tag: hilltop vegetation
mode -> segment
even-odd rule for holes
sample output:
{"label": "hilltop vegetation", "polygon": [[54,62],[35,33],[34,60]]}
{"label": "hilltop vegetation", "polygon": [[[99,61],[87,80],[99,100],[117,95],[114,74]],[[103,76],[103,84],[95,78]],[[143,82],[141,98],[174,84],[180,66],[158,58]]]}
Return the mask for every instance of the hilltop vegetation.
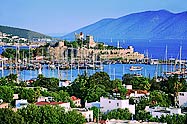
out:
{"label": "hilltop vegetation", "polygon": [[25,29],[15,28],[14,27],[2,26],[0,24],[0,32],[4,32],[3,33],[15,35],[20,37],[28,39],[39,38],[51,38],[51,37],[40,33]]}

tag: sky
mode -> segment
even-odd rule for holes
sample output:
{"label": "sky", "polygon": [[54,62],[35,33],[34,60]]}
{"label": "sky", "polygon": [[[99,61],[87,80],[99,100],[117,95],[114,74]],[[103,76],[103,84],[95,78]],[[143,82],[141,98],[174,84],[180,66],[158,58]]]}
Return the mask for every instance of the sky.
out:
{"label": "sky", "polygon": [[133,13],[147,11],[154,11],[164,9],[176,13],[187,11],[187,0],[0,0],[0,25],[4,25],[28,29],[42,33],[47,34],[55,34],[62,35],[70,32],[98,21],[104,18],[116,18],[127,15]]}

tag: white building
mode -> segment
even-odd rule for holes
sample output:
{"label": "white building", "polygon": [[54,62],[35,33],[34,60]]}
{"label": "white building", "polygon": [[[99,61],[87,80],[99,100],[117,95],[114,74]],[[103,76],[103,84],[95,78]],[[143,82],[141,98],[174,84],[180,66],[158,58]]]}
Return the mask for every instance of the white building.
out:
{"label": "white building", "polygon": [[28,103],[27,100],[20,99],[22,100],[16,100],[16,104],[15,105],[17,109],[24,108],[22,107],[27,107]]}
{"label": "white building", "polygon": [[151,94],[146,90],[136,90],[128,89],[126,96],[126,98],[130,98],[131,97],[138,101],[143,97],[147,97]]}
{"label": "white building", "polygon": [[18,39],[20,37],[18,36],[12,36],[12,39]]}
{"label": "white building", "polygon": [[93,122],[93,110],[89,110],[85,108],[73,108],[73,109],[78,111],[79,112],[85,117],[87,122]]}
{"label": "white building", "polygon": [[181,107],[187,107],[187,92],[178,92],[178,105]]}
{"label": "white building", "polygon": [[123,87],[127,89],[132,89],[132,85],[129,85],[123,84]]}
{"label": "white building", "polygon": [[59,87],[65,87],[70,86],[71,81],[67,80],[61,80],[59,83]]}
{"label": "white building", "polygon": [[105,122],[105,124],[166,124],[168,123],[154,122],[142,122],[134,120],[118,120],[114,119],[108,120],[108,118]]}
{"label": "white building", "polygon": [[181,108],[174,108],[160,107],[155,107],[149,108],[149,106],[146,106],[145,111],[150,112],[150,113],[153,117],[157,117],[160,118],[163,114],[163,116],[177,114],[183,114],[181,112]]}
{"label": "white building", "polygon": [[39,98],[38,96],[37,102],[45,101],[46,102],[53,101],[53,97],[48,97],[40,96]]}
{"label": "white building", "polygon": [[81,99],[74,96],[71,96],[71,100],[72,100],[76,107],[81,107]]}
{"label": "white building", "polygon": [[129,104],[129,99],[121,100],[116,99],[112,99],[101,97],[100,98],[100,104],[101,112],[104,112],[105,113],[115,109],[122,108],[120,109],[125,109],[125,108],[129,109],[129,111],[133,114],[135,114],[135,105],[133,105]]}

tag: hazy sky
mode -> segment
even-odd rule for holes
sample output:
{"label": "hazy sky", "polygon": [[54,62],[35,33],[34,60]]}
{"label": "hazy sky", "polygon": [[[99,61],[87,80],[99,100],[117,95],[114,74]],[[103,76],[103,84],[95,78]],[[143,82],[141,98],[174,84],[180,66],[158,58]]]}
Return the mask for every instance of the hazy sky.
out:
{"label": "hazy sky", "polygon": [[156,10],[165,9],[175,13],[185,11],[187,10],[187,0],[0,0],[0,25],[5,25],[23,28],[29,29],[43,33],[67,33],[75,30],[82,27],[100,20],[104,18],[115,18],[126,15],[132,13],[150,10]]}

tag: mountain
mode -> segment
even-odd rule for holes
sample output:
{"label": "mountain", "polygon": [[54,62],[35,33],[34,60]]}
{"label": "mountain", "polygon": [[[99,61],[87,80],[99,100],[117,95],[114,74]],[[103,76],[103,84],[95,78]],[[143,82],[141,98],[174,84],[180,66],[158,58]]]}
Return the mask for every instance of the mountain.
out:
{"label": "mountain", "polygon": [[24,38],[30,39],[35,38],[51,38],[51,37],[40,33],[25,29],[15,28],[14,27],[2,26],[0,24],[0,32],[7,33],[5,34],[10,34]]}
{"label": "mountain", "polygon": [[148,11],[137,13],[135,13],[118,18],[115,19],[111,18],[101,20],[95,23],[79,29],[62,37],[64,39],[73,39],[74,37],[74,33],[77,32],[75,33],[83,32],[84,34],[88,34],[92,35],[97,38],[102,39],[111,39],[109,38],[118,39],[187,39],[187,12],[177,13],[172,13],[166,10],[160,10],[158,11]]}

